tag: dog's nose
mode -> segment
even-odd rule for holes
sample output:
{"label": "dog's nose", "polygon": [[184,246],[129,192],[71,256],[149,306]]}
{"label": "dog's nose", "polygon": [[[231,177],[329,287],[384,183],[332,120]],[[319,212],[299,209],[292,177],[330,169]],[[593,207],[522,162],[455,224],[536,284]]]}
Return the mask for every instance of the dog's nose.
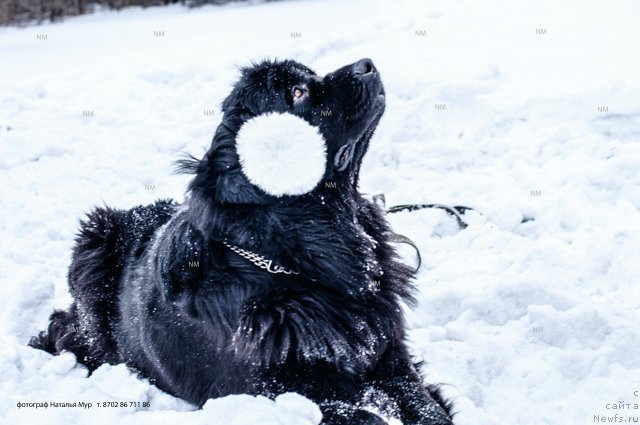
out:
{"label": "dog's nose", "polygon": [[355,75],[376,74],[376,69],[371,59],[367,58],[364,58],[353,64],[352,67],[353,72]]}

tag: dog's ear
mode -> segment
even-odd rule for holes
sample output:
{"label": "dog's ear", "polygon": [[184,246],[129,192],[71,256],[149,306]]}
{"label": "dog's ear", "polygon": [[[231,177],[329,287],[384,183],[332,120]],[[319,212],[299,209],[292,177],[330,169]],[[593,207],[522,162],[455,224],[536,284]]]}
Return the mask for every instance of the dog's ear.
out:
{"label": "dog's ear", "polygon": [[221,122],[216,131],[211,146],[202,159],[198,159],[191,157],[183,159],[177,162],[177,171],[195,175],[187,188],[192,195],[221,203],[244,204],[267,204],[273,202],[272,198],[250,183],[241,170],[238,156],[235,150],[235,133],[234,126],[230,128],[227,124]]}
{"label": "dog's ear", "polygon": [[265,193],[251,183],[238,166],[219,174],[216,180],[216,192],[215,196],[218,201],[223,203],[246,204],[268,204],[274,202],[274,197]]}
{"label": "dog's ear", "polygon": [[276,202],[284,197],[300,196],[310,192],[316,188],[325,175],[327,164],[326,143],[319,130],[300,117],[287,113],[268,113],[248,118],[227,115],[218,128],[210,149],[202,160],[194,164],[192,160],[184,160],[179,165],[183,170],[195,172],[196,176],[190,185],[190,191],[202,193],[222,203],[245,204],[267,204]]}
{"label": "dog's ear", "polygon": [[267,204],[275,201],[272,197],[262,191],[250,182],[246,175],[242,171],[239,157],[236,150],[236,142],[237,132],[241,125],[237,120],[227,120],[220,124],[217,130],[212,144],[211,157],[212,165],[215,172],[215,199],[222,203],[245,204]]}

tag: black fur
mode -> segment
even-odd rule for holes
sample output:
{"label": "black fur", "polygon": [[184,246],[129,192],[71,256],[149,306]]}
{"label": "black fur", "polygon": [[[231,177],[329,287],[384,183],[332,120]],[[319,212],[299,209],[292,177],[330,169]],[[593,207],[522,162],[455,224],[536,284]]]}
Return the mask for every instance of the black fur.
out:
{"label": "black fur", "polygon": [[[168,392],[200,406],[209,398],[238,393],[274,395],[295,390],[320,404],[326,424],[381,424],[381,419],[363,409],[366,403],[376,403],[408,424],[451,424],[451,407],[435,386],[425,385],[407,350],[400,301],[411,302],[412,269],[399,262],[388,238],[389,229],[381,211],[357,191],[359,167],[384,107],[384,89],[374,64],[367,58],[322,77],[295,61],[265,61],[242,70],[241,78],[222,106],[224,117],[204,158],[181,161],[181,170],[194,173],[184,205],[164,201],[126,211],[98,208],[82,223],[69,273],[69,286],[75,302],[68,312],[54,311],[48,330],[33,338],[29,345],[54,353],[70,350],[92,371],[101,364],[125,362]],[[326,140],[329,159],[323,181],[309,194],[276,198],[255,187],[243,176],[235,149],[235,133],[247,119],[271,111],[294,113],[319,128]],[[300,274],[271,274],[226,248],[223,241],[262,255]],[[292,92],[297,85],[306,93],[294,102]]]}

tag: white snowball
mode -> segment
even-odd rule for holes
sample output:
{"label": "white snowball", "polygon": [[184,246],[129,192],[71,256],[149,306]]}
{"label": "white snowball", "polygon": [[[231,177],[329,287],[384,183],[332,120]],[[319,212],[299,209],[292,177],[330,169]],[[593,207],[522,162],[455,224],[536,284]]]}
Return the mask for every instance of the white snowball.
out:
{"label": "white snowball", "polygon": [[318,129],[299,117],[286,113],[269,113],[252,118],[242,125],[236,138],[236,148],[243,172],[250,182],[273,196],[293,195],[301,195],[314,189],[320,181],[325,171],[327,159],[325,141]]}

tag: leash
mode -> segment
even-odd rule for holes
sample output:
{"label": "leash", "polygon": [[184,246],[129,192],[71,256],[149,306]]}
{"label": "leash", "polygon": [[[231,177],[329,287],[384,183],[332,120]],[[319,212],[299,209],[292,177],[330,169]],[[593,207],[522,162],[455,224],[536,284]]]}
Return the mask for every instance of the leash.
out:
{"label": "leash", "polygon": [[[386,214],[395,213],[403,211],[408,211],[410,212],[429,208],[442,209],[449,215],[455,218],[460,228],[464,229],[468,227],[468,224],[462,217],[466,212],[474,209],[464,206],[450,206],[442,204],[403,204],[394,206],[387,209],[385,195],[383,194],[377,194],[372,196],[373,202],[381,208]],[[418,261],[417,267],[413,271],[417,273],[421,267],[422,261],[421,255],[418,247],[411,239],[406,236],[391,231],[390,238],[391,242],[398,243],[403,243],[409,245],[415,249]]]}

